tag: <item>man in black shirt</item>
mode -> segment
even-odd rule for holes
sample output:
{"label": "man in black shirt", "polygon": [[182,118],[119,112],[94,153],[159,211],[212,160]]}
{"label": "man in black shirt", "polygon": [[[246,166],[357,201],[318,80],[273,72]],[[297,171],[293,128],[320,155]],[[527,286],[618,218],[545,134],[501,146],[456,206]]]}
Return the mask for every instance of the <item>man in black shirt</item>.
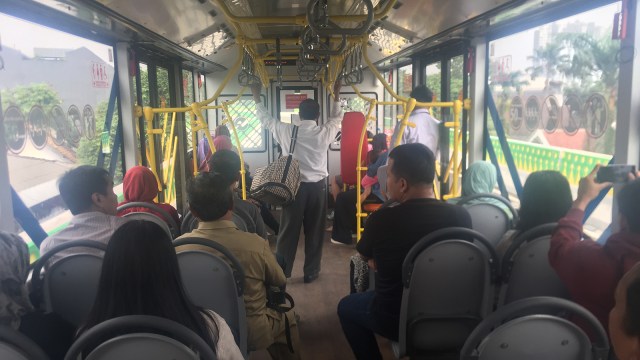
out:
{"label": "man in black shirt", "polygon": [[361,239],[356,247],[359,253],[368,261],[370,269],[377,271],[375,291],[352,294],[342,299],[338,306],[338,312],[343,330],[357,359],[373,360],[382,358],[375,339],[374,332],[392,340],[398,340],[400,306],[402,297],[402,264],[409,250],[423,237],[434,231],[449,227],[471,227],[471,219],[467,211],[462,207],[446,203],[434,198],[433,185],[435,173],[435,156],[424,144],[415,143],[398,146],[390,152],[387,173],[387,194],[392,201],[400,202],[398,206],[381,209],[369,216]]}

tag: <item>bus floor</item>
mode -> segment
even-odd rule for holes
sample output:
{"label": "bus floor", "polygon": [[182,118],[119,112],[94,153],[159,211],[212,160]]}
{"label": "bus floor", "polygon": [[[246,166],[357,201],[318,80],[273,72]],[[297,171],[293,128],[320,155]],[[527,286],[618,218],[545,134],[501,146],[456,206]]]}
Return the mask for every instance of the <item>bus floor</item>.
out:
{"label": "bus floor", "polygon": [[[302,347],[302,360],[347,360],[355,358],[342,331],[337,314],[337,303],[345,296],[349,294],[349,259],[355,252],[355,247],[337,245],[330,243],[330,232],[325,232],[321,271],[318,279],[308,284],[303,283],[304,243],[304,235],[300,235],[292,276],[288,281],[287,292],[291,294],[295,302],[294,310],[300,319],[298,324]],[[379,346],[385,360],[394,359],[389,340],[378,337]],[[269,360],[270,356],[266,350],[251,353],[249,360]],[[275,252],[275,242],[271,247]]]}

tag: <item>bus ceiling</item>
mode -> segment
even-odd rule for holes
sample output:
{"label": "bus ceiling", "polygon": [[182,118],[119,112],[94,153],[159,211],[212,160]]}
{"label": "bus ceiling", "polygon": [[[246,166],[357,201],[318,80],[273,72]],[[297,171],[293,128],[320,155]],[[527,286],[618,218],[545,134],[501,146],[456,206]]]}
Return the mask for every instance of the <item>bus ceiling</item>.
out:
{"label": "bus ceiling", "polygon": [[[45,24],[67,24],[63,30],[99,39],[107,43],[118,41],[131,42],[156,53],[166,53],[168,57],[177,57],[183,60],[186,66],[206,73],[226,70],[234,61],[237,53],[233,48],[238,36],[250,41],[254,40],[253,46],[258,55],[273,55],[276,50],[275,41],[263,41],[259,39],[282,39],[280,54],[295,59],[298,55],[299,41],[307,22],[308,0],[135,0],[98,0],[94,1],[68,0],[35,1],[31,0],[5,0],[0,3],[0,11]],[[366,32],[369,38],[369,57],[374,64],[383,68],[406,59],[412,55],[457,39],[467,39],[516,26],[524,16],[533,21],[552,18],[559,13],[565,16],[574,8],[595,7],[612,1],[604,0],[448,0],[371,0],[374,16],[373,21]],[[362,26],[367,14],[365,0],[311,0],[321,5],[326,4],[328,17],[338,28],[347,30]],[[340,36],[332,35],[335,41],[339,41]]]}

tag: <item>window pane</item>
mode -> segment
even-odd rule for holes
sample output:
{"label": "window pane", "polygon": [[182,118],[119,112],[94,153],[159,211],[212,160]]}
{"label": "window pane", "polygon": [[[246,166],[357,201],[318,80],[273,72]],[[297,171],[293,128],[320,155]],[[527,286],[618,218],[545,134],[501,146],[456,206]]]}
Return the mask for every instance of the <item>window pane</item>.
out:
{"label": "window pane", "polygon": [[[589,173],[595,164],[608,162],[614,152],[616,109],[619,63],[617,58],[620,46],[619,40],[611,40],[613,17],[620,8],[619,2],[602,7],[491,42],[489,50],[490,71],[489,78],[491,91],[517,166],[521,173],[525,175],[537,170],[557,170],[567,177],[575,193],[579,179]],[[607,196],[584,230],[597,237],[611,221],[611,196]],[[494,136],[491,141],[497,149],[499,160],[505,165],[504,158],[497,147],[497,140]],[[491,135],[496,135],[491,117],[489,127]],[[508,175],[505,180],[511,183]]]}
{"label": "window pane", "polygon": [[[405,66],[398,69],[398,85],[397,92],[400,97],[409,97],[413,86],[412,71],[412,65],[410,64]],[[402,106],[398,106],[397,109],[399,115],[404,113]]]}
{"label": "window pane", "polygon": [[[239,100],[229,106],[229,112],[232,116],[237,133],[243,151],[266,151],[264,139],[264,133],[260,122],[256,115],[256,109],[255,102],[250,95],[243,95]],[[219,96],[218,103],[231,100],[236,96]],[[219,110],[220,125],[226,118],[223,111]],[[237,145],[235,137],[231,131],[231,127],[227,125],[230,130],[233,146]]]}
{"label": "window pane", "polygon": [[[395,123],[393,116],[393,107],[390,105],[383,105],[383,132],[388,135],[389,140],[394,131]],[[384,77],[393,89],[393,79],[391,70],[383,73]],[[393,101],[390,93],[385,89],[383,89],[383,101],[388,102]]]}
{"label": "window pane", "polygon": [[[193,77],[193,73],[187,70],[183,70],[182,72],[184,101],[182,106],[188,106],[195,102],[193,90],[194,88]],[[187,148],[190,149],[192,148],[191,114],[192,113],[186,111],[185,115],[185,119],[187,142]]]}
{"label": "window pane", "polygon": [[[429,89],[433,92],[434,96],[434,101],[441,101],[442,99],[440,95],[441,89],[441,71],[440,62],[428,65],[427,65],[425,70],[426,72],[426,84]],[[433,116],[438,119],[442,119],[442,113],[441,108],[432,108],[431,111]]]}
{"label": "window pane", "polygon": [[[101,146],[105,157],[105,169],[109,165],[117,121],[117,110],[111,120],[112,128],[104,128],[111,91],[114,80],[114,55],[112,47],[9,16],[0,13],[0,32],[2,36],[2,47],[0,53],[4,61],[5,69],[0,72],[0,96],[8,153],[9,176],[12,185],[48,233],[53,233],[64,227],[72,215],[65,209],[57,188],[57,179],[66,171],[82,164],[96,165]],[[114,180],[117,184],[121,183],[120,158]],[[122,194],[121,186],[116,186],[116,194]],[[113,107],[118,109],[114,98]]]}

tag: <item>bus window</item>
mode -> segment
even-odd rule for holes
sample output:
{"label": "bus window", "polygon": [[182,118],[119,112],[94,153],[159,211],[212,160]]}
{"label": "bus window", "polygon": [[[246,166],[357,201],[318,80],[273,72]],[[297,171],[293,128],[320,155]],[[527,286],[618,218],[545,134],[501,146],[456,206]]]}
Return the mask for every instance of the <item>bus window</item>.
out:
{"label": "bus window", "polygon": [[[401,97],[409,97],[410,94],[413,87],[412,64],[408,64],[408,65],[398,68],[398,75],[397,94]],[[397,106],[398,115],[403,114],[403,110],[401,106]]]}
{"label": "bus window", "polygon": [[[189,106],[195,101],[194,96],[194,82],[193,73],[188,70],[182,70],[183,103],[182,106]],[[190,112],[186,112],[185,115],[186,132],[187,140],[187,147],[188,149],[192,148],[191,116]]]}
{"label": "bus window", "polygon": [[[393,106],[389,105],[383,105],[383,132],[388,136],[389,142],[395,127],[395,123],[393,115]],[[393,82],[392,71],[387,71],[382,74],[390,86],[393,87]],[[387,91],[383,89],[383,101],[388,102],[393,101],[391,94]]]}
{"label": "bus window", "polygon": [[[441,73],[440,62],[427,65],[425,69],[426,79],[426,84],[429,89],[433,92],[434,96],[434,101],[441,101],[442,99],[440,95],[441,91],[441,81],[442,77]],[[441,108],[435,107],[431,109],[432,115],[436,118],[442,120],[442,113]]]}
{"label": "bus window", "polygon": [[[614,153],[616,108],[619,69],[617,57],[620,46],[619,40],[611,40],[613,19],[620,6],[618,2],[492,41],[489,45],[489,85],[517,167],[524,177],[531,172],[541,170],[557,170],[567,177],[575,194],[579,179],[589,173],[595,164],[608,162]],[[584,229],[588,234],[597,237],[611,221],[612,196],[608,195],[587,223]],[[499,147],[492,119],[489,118],[488,126],[492,143],[496,149],[501,166],[506,170],[506,162]],[[505,176],[506,183],[513,189],[510,177]]]}
{"label": "bus window", "polygon": [[[4,71],[0,71],[0,95],[8,152],[9,174],[11,185],[40,222],[45,231],[51,234],[64,227],[71,216],[60,199],[56,181],[66,171],[79,165],[96,165],[101,149],[105,156],[105,168],[109,167],[118,119],[116,110],[109,130],[105,128],[105,120],[114,78],[114,51],[112,47],[6,15],[0,13],[0,34],[2,38],[1,52],[5,65]],[[114,178],[116,194],[121,195],[122,170],[119,157]],[[16,223],[16,232],[22,231]]]}
{"label": "bus window", "polygon": [[[265,133],[259,120],[256,115],[256,105],[251,95],[244,95],[229,106],[229,112],[234,120],[234,124],[242,148],[244,152],[261,152],[266,151]],[[232,100],[237,96],[227,96],[223,95],[218,98],[218,103],[222,103],[226,101]],[[218,110],[218,123],[221,124],[227,118],[222,110]],[[234,146],[237,146],[236,140],[232,133],[231,139]],[[288,114],[290,120],[294,114],[293,112]],[[264,103],[265,99],[263,95],[262,98]]]}

